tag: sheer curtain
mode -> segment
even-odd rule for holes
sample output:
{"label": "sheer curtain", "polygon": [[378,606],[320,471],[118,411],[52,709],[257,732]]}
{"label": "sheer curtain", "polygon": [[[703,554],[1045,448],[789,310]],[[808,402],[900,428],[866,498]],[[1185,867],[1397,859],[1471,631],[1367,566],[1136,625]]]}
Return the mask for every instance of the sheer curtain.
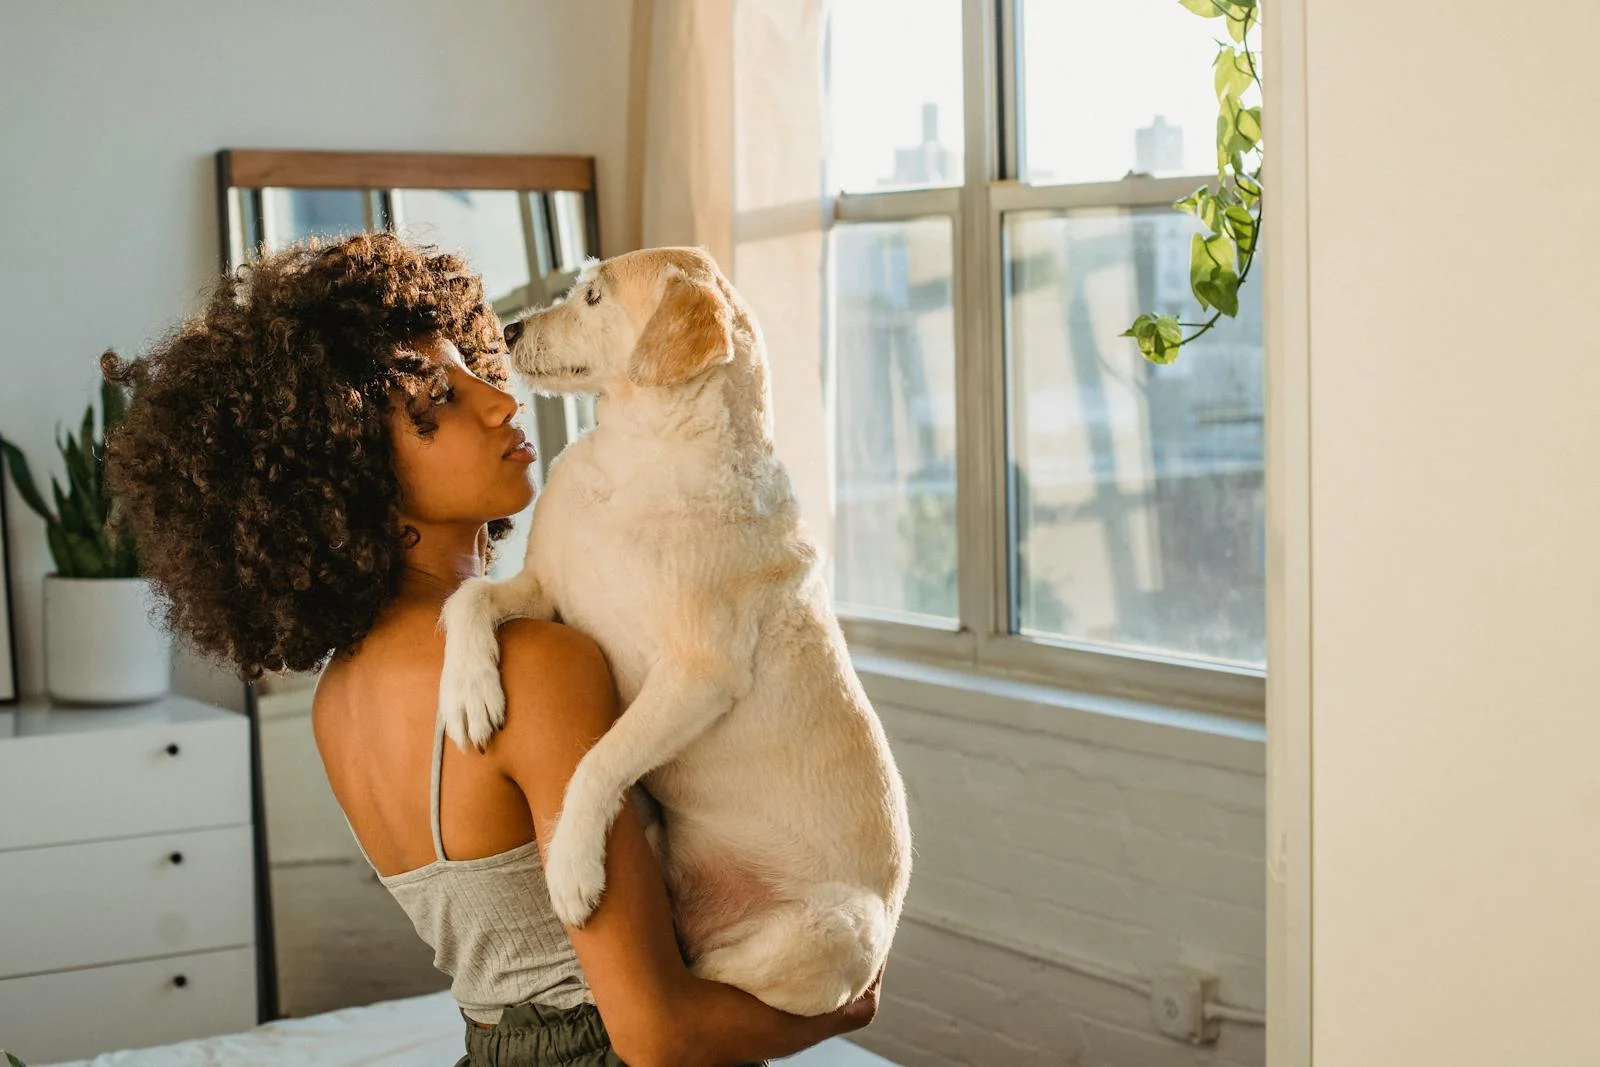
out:
{"label": "sheer curtain", "polygon": [[794,480],[804,516],[814,535],[827,545],[832,535],[831,465],[827,445],[824,298],[827,211],[823,183],[825,140],[822,82],[826,0],[635,0],[630,94],[627,238],[631,247],[673,244],[705,246],[718,260],[762,322],[771,361],[777,447]]}

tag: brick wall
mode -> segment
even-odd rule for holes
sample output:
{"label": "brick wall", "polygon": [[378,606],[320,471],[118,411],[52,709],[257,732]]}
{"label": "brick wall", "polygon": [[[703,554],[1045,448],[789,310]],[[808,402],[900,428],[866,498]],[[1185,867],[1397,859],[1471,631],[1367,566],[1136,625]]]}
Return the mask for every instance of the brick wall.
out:
{"label": "brick wall", "polygon": [[952,672],[880,673],[864,665],[863,676],[889,733],[910,795],[916,854],[912,891],[888,973],[880,1018],[858,1041],[908,1067],[1074,1064],[1084,1067],[1260,1067],[1264,1062],[1262,1029],[1226,1022],[1218,1045],[1198,1048],[1160,1036],[1150,1023],[1147,996],[1117,983],[1140,984],[1165,967],[1184,964],[1219,976],[1225,1003],[1260,1012],[1265,1000],[1264,748],[1259,727],[1175,716],[1169,721],[1113,700],[1070,703],[1041,686],[975,690]]}

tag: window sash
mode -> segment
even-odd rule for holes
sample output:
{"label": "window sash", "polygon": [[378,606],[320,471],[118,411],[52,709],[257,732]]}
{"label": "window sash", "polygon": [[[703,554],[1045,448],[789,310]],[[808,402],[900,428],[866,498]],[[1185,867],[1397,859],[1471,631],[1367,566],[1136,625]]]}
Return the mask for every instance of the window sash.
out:
{"label": "window sash", "polygon": [[1033,185],[1015,179],[1023,172],[1022,95],[1019,0],[963,0],[964,111],[964,182],[961,186],[836,195],[829,213],[835,225],[948,217],[953,232],[952,293],[958,376],[956,422],[957,629],[856,612],[840,615],[845,635],[852,644],[879,652],[1057,684],[1070,688],[1258,720],[1264,718],[1265,671],[1129,649],[1011,633],[1008,465],[1011,452],[1004,297],[1004,222],[1013,211],[1165,208],[1211,179],[1211,174],[1168,178],[1135,177],[1100,183]]}

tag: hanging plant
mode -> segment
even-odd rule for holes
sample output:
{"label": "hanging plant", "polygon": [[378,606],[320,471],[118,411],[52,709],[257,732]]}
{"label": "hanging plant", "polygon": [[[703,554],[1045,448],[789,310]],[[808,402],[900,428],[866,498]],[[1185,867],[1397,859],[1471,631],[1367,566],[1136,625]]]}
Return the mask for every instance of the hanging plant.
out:
{"label": "hanging plant", "polygon": [[1251,88],[1260,89],[1259,58],[1247,43],[1260,18],[1260,0],[1179,0],[1183,7],[1204,18],[1225,20],[1228,39],[1220,41],[1213,69],[1219,110],[1216,129],[1217,178],[1174,204],[1177,209],[1195,216],[1206,231],[1191,236],[1190,286],[1201,312],[1201,321],[1185,322],[1172,315],[1141,313],[1124,335],[1135,339],[1144,358],[1163,365],[1175,361],[1180,349],[1213,329],[1223,316],[1235,317],[1239,307],[1239,290],[1248,279],[1259,245],[1262,221],[1261,145],[1261,106],[1242,103]]}

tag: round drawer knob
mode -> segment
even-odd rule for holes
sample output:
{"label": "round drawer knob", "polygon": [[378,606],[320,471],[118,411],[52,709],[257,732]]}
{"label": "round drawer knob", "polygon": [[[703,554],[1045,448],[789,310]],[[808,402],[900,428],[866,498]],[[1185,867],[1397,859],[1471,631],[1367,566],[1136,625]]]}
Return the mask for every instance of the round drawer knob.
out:
{"label": "round drawer knob", "polygon": [[179,755],[180,751],[180,746],[176,743],[169,743],[165,748],[166,753],[170,756],[175,757]]}
{"label": "round drawer knob", "polygon": [[173,985],[178,988],[184,988],[188,983],[187,976],[180,974],[173,977],[172,982]]}
{"label": "round drawer knob", "polygon": [[176,865],[183,863],[184,859],[184,854],[180,851],[174,851],[169,854],[168,859],[171,864]]}

